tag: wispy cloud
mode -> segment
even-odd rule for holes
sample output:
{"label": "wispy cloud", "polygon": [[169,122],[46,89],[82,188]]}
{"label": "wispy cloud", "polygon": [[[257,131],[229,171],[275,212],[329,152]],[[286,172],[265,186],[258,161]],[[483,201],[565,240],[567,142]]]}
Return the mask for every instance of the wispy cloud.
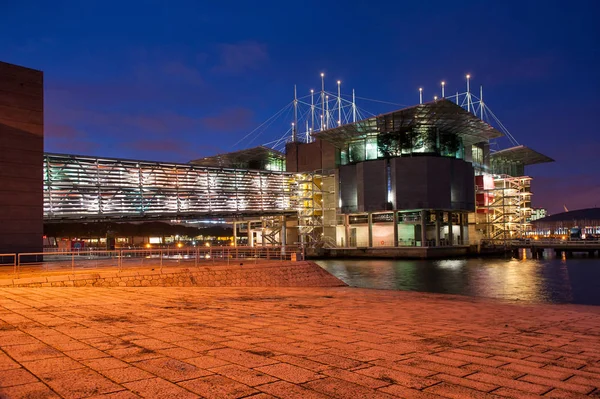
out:
{"label": "wispy cloud", "polygon": [[180,61],[169,61],[164,66],[164,72],[168,75],[179,80],[184,83],[195,85],[201,85],[205,82],[198,69],[184,63]]}
{"label": "wispy cloud", "polygon": [[254,115],[251,109],[240,107],[225,109],[216,115],[202,118],[202,125],[207,131],[220,132],[228,132],[245,131],[251,128],[255,123],[253,117]]}
{"label": "wispy cloud", "polygon": [[237,74],[257,69],[268,61],[268,54],[266,45],[253,41],[248,41],[232,44],[222,44],[219,46],[220,54],[220,63],[214,67],[214,71],[222,73]]}

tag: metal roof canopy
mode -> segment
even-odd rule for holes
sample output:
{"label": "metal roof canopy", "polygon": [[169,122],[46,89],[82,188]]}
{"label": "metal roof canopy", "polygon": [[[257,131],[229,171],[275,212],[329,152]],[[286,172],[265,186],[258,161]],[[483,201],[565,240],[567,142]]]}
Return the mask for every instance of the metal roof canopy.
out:
{"label": "metal roof canopy", "polygon": [[513,147],[495,152],[490,154],[490,158],[494,160],[494,161],[501,160],[512,162],[518,162],[524,165],[530,165],[542,163],[554,162],[554,159],[549,157],[523,145]]}
{"label": "metal roof canopy", "polygon": [[410,127],[434,127],[447,132],[454,133],[461,137],[464,145],[471,145],[503,136],[503,134],[482,120],[472,113],[465,110],[458,105],[446,99],[440,99],[432,102],[421,104],[373,117],[350,124],[311,134],[315,137],[330,142],[339,148],[349,141],[369,136]]}
{"label": "metal roof canopy", "polygon": [[286,155],[281,152],[264,146],[255,147],[238,151],[211,156],[190,161],[191,164],[206,166],[227,167],[244,162],[248,162],[254,160],[265,160],[274,158],[284,160]]}

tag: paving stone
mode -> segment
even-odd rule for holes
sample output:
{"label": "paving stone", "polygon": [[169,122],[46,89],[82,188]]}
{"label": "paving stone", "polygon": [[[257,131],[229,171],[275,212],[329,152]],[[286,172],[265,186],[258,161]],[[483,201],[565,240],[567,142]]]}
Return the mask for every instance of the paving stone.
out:
{"label": "paving stone", "polygon": [[218,367],[211,368],[211,371],[242,383],[252,387],[276,381],[277,379],[260,371],[259,369],[251,369],[236,365],[227,365]]}
{"label": "paving stone", "polygon": [[170,358],[157,358],[155,359],[144,360],[135,363],[135,366],[145,370],[168,381],[175,382],[206,376],[212,374],[211,372],[199,368],[191,364]]}
{"label": "paving stone", "polygon": [[99,371],[99,373],[116,382],[120,384],[133,381],[152,378],[156,377],[156,376],[146,371],[136,367],[128,366],[123,368],[115,368],[103,369]]}
{"label": "paving stone", "polygon": [[170,399],[174,398],[181,399],[196,399],[198,396],[174,384],[159,378],[155,378],[151,379],[146,379],[122,384],[124,386],[134,393],[144,398],[163,399]]}
{"label": "paving stone", "polygon": [[9,387],[0,388],[0,398],[15,399],[21,398],[26,399],[59,399],[60,397],[44,384],[40,382],[33,383]]}
{"label": "paving stone", "polygon": [[86,368],[81,369],[69,370],[66,371],[58,370],[46,373],[42,376],[42,380],[56,392],[66,398],[78,398],[100,394],[108,393],[122,390],[123,388],[96,372]]}
{"label": "paving stone", "polygon": [[278,363],[261,367],[256,367],[255,369],[266,374],[268,374],[283,380],[298,384],[317,379],[322,378],[322,376],[309,370],[300,367],[285,363]]}
{"label": "paving stone", "polygon": [[36,382],[39,380],[29,372],[21,367],[17,369],[11,369],[0,372],[0,387],[8,387],[16,385],[21,385]]}
{"label": "paving stone", "polygon": [[208,399],[220,399],[238,398],[259,392],[254,389],[246,385],[222,376],[216,375],[209,376],[181,382],[179,385]]}

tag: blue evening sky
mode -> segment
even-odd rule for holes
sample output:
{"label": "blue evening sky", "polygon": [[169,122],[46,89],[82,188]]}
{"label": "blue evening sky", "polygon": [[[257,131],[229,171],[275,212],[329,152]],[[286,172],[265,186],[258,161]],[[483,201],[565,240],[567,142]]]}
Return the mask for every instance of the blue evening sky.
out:
{"label": "blue evening sky", "polygon": [[[319,72],[325,72],[327,89],[335,91],[335,81],[341,78],[346,95],[354,87],[358,96],[410,105],[418,102],[418,87],[423,86],[426,101],[439,92],[439,81],[446,80],[449,92],[464,91],[466,73],[471,73],[474,90],[483,85],[486,102],[519,142],[557,159],[553,164],[532,166],[527,172],[534,177],[534,206],[548,207],[551,212],[600,205],[599,143],[600,81],[599,27],[600,1],[399,1],[177,1],[95,1],[68,1],[0,0],[0,60],[45,71],[45,151],[128,158],[185,162],[191,159],[259,144],[278,138],[289,125],[291,117],[284,118],[251,142],[234,143],[292,100],[294,83],[302,95],[320,87]],[[376,113],[393,110],[378,103],[358,101],[360,108]]]}

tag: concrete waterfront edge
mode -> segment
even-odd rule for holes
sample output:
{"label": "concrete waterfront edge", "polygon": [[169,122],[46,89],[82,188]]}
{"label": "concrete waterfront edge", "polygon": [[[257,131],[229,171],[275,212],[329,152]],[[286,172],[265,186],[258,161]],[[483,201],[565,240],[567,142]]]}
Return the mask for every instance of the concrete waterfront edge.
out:
{"label": "concrete waterfront edge", "polygon": [[313,262],[305,261],[301,262],[285,262],[269,264],[245,264],[235,265],[165,268],[161,271],[159,267],[121,271],[105,271],[99,270],[92,273],[82,274],[66,274],[30,277],[15,279],[0,279],[0,287],[4,288],[9,287],[127,287],[172,286],[185,287],[189,286],[204,287],[279,287],[331,287],[346,286],[346,284]]}

